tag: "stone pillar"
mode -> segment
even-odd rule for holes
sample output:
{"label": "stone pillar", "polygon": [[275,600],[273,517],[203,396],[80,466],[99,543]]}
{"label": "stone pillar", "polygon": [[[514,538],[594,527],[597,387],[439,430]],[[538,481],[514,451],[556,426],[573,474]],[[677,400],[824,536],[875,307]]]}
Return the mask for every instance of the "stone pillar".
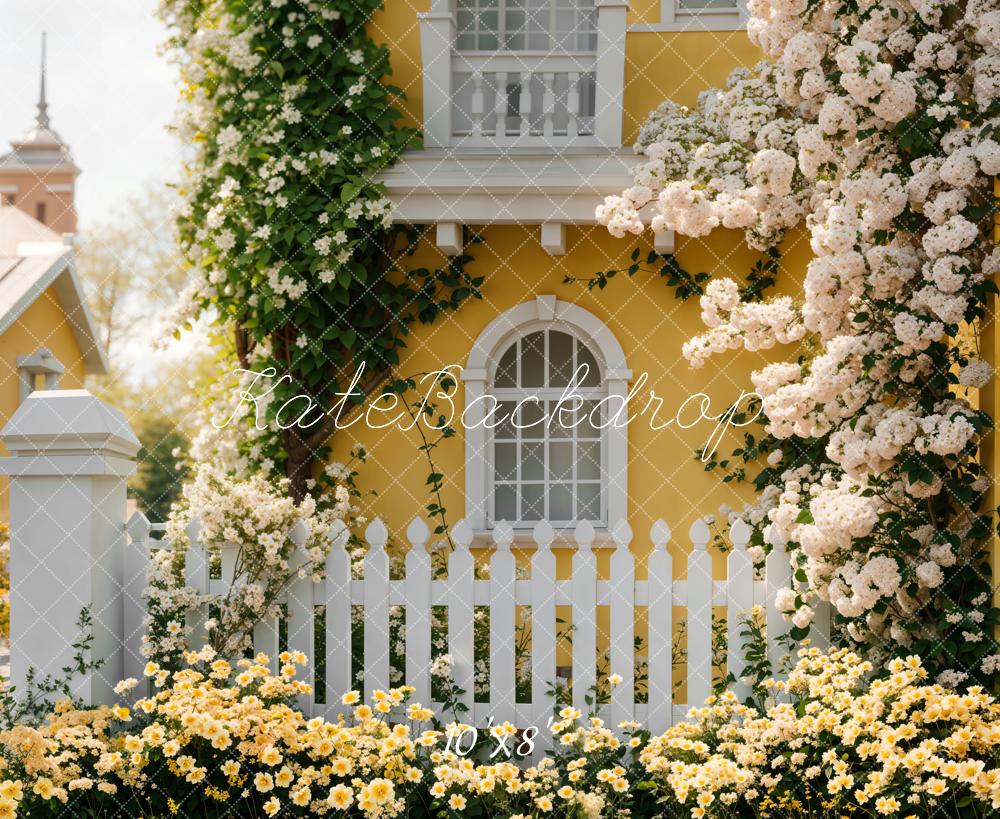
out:
{"label": "stone pillar", "polygon": [[140,445],[123,414],[84,390],[50,390],[30,394],[0,433],[11,456],[0,460],[0,473],[10,477],[11,681],[23,693],[28,670],[34,668],[38,678],[63,676],[61,670],[71,662],[80,632],[77,622],[83,609],[88,607],[93,621],[92,657],[104,659],[104,665],[94,673],[73,679],[71,692],[89,705],[114,701],[113,687],[123,673],[123,632],[122,565],[125,536],[126,480],[135,470],[134,458]]}

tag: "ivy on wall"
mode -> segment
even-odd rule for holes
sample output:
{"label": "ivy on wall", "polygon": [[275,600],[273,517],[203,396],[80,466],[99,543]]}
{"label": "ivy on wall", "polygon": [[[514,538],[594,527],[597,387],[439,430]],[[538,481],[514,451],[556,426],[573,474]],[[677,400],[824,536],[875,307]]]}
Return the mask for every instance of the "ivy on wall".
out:
{"label": "ivy on wall", "polygon": [[[467,254],[456,256],[438,268],[409,266],[423,230],[392,225],[390,202],[376,176],[416,141],[415,131],[400,125],[400,90],[385,82],[390,72],[388,49],[370,38],[365,25],[382,6],[378,0],[162,0],[161,13],[172,29],[169,51],[180,70],[183,102],[177,126],[182,142],[195,146],[181,188],[184,202],[179,221],[182,249],[191,268],[192,282],[180,300],[174,319],[179,328],[206,314],[223,326],[243,370],[275,373],[259,430],[252,413],[246,416],[240,455],[265,471],[288,477],[293,496],[300,499],[326,477],[315,470],[341,415],[327,412],[361,369],[363,376],[346,404],[360,403],[392,375],[412,326],[431,323],[479,294],[482,279],[466,273]],[[288,402],[285,418],[301,418],[301,424],[276,424],[276,412]]]}

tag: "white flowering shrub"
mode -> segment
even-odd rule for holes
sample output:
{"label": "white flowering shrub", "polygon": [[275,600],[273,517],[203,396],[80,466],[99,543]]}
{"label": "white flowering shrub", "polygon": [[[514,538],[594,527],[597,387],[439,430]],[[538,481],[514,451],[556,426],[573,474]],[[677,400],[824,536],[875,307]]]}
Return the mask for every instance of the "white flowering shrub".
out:
{"label": "white flowering shrub", "polygon": [[792,345],[794,358],[765,366],[753,374],[773,446],[755,453],[769,455],[759,505],[747,515],[760,532],[768,523],[788,544],[798,566],[795,585],[777,597],[802,637],[818,601],[829,601],[836,613],[836,639],[876,660],[890,654],[920,652],[931,670],[952,684],[995,676],[1000,662],[991,632],[997,621],[984,549],[992,524],[984,503],[989,481],[978,460],[979,443],[993,421],[966,398],[966,388],[985,388],[993,368],[957,341],[962,328],[974,338],[1000,263],[993,241],[993,177],[1000,169],[1000,3],[982,0],[955,5],[926,0],[750,0],[748,34],[768,58],[752,69],[734,71],[725,89],[702,93],[696,111],[666,102],[649,117],[635,149],[645,157],[632,187],[598,207],[597,217],[614,235],[664,229],[699,238],[720,227],[743,229],[752,248],[773,249],[793,225],[805,224],[813,251],[799,298],[748,299],[730,279],[711,280],[700,299],[706,332],[685,343],[683,353],[696,368],[717,353]]}
{"label": "white flowering shrub", "polygon": [[[331,500],[321,505],[308,496],[299,504],[289,496],[287,479],[275,482],[258,475],[239,481],[210,464],[202,464],[183,489],[181,501],[173,508],[166,527],[166,537],[173,547],[154,552],[150,562],[144,654],[167,667],[175,667],[184,652],[207,641],[221,656],[238,657],[252,647],[253,627],[266,618],[279,618],[281,601],[292,580],[308,577],[318,582],[322,578],[331,544],[327,533],[335,520],[345,520],[351,512],[351,496],[346,486],[338,486]],[[231,550],[233,580],[222,594],[202,595],[184,584],[182,571],[184,550],[190,545],[187,527],[197,518],[197,540],[218,564],[223,550]],[[185,625],[185,614],[192,608],[206,603],[218,614],[207,623],[207,635],[191,635]]]}
{"label": "white flowering shrub", "polygon": [[[191,284],[181,297],[170,322],[178,328],[207,313],[226,329],[241,367],[259,372],[275,368],[267,407],[246,417],[245,430],[259,422],[265,433],[249,436],[237,454],[290,479],[292,497],[302,499],[340,414],[328,412],[361,366],[365,368],[361,391],[369,394],[393,371],[410,325],[430,322],[477,294],[481,280],[464,274],[465,254],[450,259],[443,269],[405,268],[421,232],[392,226],[389,200],[375,176],[415,140],[414,131],[398,126],[401,92],[384,83],[389,72],[388,49],[370,39],[365,25],[382,0],[161,0],[161,13],[174,32],[167,49],[179,69],[183,98],[176,131],[193,152],[181,184],[180,247],[191,269]],[[283,426],[276,423],[275,414],[291,399]],[[302,425],[288,424],[303,415]]]}

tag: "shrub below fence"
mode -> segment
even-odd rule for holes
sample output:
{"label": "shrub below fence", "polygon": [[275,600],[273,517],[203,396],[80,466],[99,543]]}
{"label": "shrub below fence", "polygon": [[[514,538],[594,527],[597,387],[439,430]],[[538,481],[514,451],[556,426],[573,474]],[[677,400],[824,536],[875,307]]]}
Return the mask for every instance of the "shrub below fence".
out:
{"label": "shrub below fence", "polygon": [[[891,816],[984,819],[1000,807],[1000,706],[981,689],[959,694],[929,683],[918,658],[891,661],[884,678],[871,680],[872,665],[843,650],[828,656],[815,649],[804,651],[788,679],[766,687],[773,697],[767,712],[744,705],[729,691],[655,738],[635,723],[612,727],[570,705],[560,709],[552,726],[553,753],[534,763],[491,754],[495,740],[468,757],[448,750],[451,726],[441,724],[430,709],[408,702],[409,688],[380,692],[366,704],[356,692],[344,696],[338,720],[310,719],[292,704],[308,687],[295,677],[301,656],[283,655],[279,674],[272,675],[267,658],[230,665],[208,650],[189,657],[196,666],[174,673],[148,668],[156,692],[134,706],[78,711],[61,707],[40,730],[22,726],[0,733],[4,769],[0,783],[0,817],[236,817],[333,815],[365,819],[477,816],[501,819],[590,819],[674,817],[824,819]],[[514,725],[497,725],[495,737],[512,736]],[[403,712],[396,722],[387,718],[396,708]]]}

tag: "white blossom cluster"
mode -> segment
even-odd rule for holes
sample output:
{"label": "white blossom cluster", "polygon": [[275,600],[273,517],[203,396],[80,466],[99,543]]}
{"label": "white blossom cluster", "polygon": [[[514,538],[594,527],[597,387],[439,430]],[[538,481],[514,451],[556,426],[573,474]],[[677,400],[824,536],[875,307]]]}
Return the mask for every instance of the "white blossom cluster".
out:
{"label": "white blossom cluster", "polygon": [[[286,482],[274,482],[259,474],[240,481],[213,464],[205,463],[198,466],[193,479],[183,486],[181,502],[174,507],[166,524],[166,539],[173,547],[156,552],[149,571],[148,599],[151,635],[143,649],[150,657],[162,658],[190,648],[189,640],[205,637],[188,633],[184,626],[184,615],[193,607],[207,603],[218,608],[218,617],[207,624],[211,644],[225,656],[237,656],[251,646],[253,626],[264,618],[277,618],[279,598],[295,578],[310,578],[317,582],[323,577],[331,544],[328,534],[333,521],[346,519],[352,510],[348,490],[342,485],[334,490],[335,502],[321,509],[308,494],[298,505],[292,499]],[[217,561],[228,550],[230,558],[222,561],[234,569],[227,593],[205,596],[186,586],[177,568],[176,555],[190,547],[187,526],[196,518],[198,525],[197,542]],[[296,543],[295,530],[304,528],[300,544]]]}
{"label": "white blossom cluster", "polygon": [[713,354],[809,341],[801,358],[767,365],[752,375],[773,435],[779,439],[826,440],[825,452],[814,462],[787,469],[757,510],[787,544],[808,581],[780,596],[784,609],[797,625],[808,624],[817,600],[829,601],[846,623],[850,640],[874,653],[932,635],[945,609],[965,643],[978,643],[986,602],[952,601],[939,592],[951,573],[975,562],[983,544],[968,536],[989,481],[979,474],[976,447],[988,421],[950,385],[986,389],[994,373],[988,362],[963,354],[954,340],[961,326],[976,322],[985,299],[983,282],[1000,270],[1000,255],[990,242],[992,178],[1000,169],[1000,1],[973,0],[957,8],[936,0],[818,0],[750,0],[749,35],[769,61],[732,73],[726,89],[702,94],[695,112],[667,102],[650,115],[635,149],[648,159],[637,171],[634,185],[597,208],[597,219],[616,235],[669,228],[690,237],[704,236],[717,227],[742,228],[750,245],[761,250],[775,245],[792,225],[805,223],[812,251],[799,300],[781,296],[763,303],[743,301],[736,281],[711,281],[700,301],[707,332],[684,344],[684,355],[697,367]]}
{"label": "white blossom cluster", "polygon": [[671,229],[688,236],[704,236],[719,226],[745,230],[750,245],[763,250],[777,243],[788,229],[804,220],[816,185],[798,170],[794,154],[796,129],[800,124],[793,110],[780,99],[775,84],[775,67],[764,61],[750,70],[740,68],[732,73],[725,90],[702,92],[696,112],[666,101],[652,113],[639,134],[635,150],[648,159],[635,171],[635,184],[618,196],[609,196],[597,210],[597,220],[617,236],[642,232],[647,224],[655,231]]}

